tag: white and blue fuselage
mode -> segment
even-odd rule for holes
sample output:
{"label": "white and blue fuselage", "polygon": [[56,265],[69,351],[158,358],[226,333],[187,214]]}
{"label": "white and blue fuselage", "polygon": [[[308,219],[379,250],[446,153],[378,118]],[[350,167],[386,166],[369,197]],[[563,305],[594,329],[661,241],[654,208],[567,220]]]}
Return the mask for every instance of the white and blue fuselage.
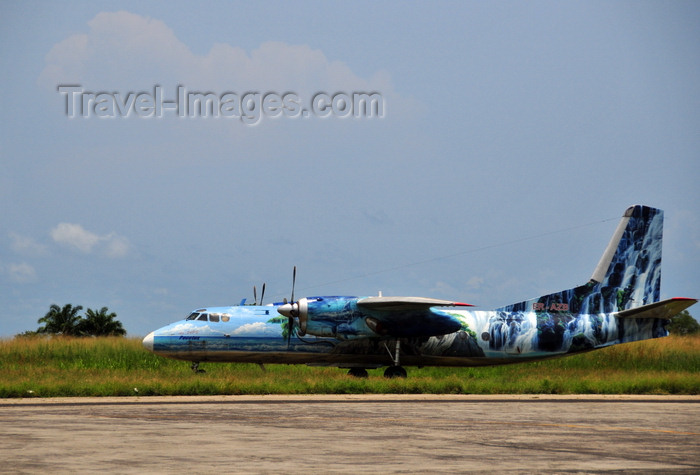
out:
{"label": "white and blue fuselage", "polygon": [[[195,362],[240,362],[375,367],[390,365],[396,338],[375,333],[366,323],[368,314],[336,314],[336,321],[324,319],[325,336],[299,335],[296,327],[292,327],[293,335],[288,334],[287,317],[280,315],[276,305],[262,306],[241,306],[204,308],[193,312],[188,318],[163,327],[149,334],[142,342],[147,349],[161,356]],[[401,337],[402,364],[420,366],[476,366],[501,364],[540,359],[599,348],[613,344],[667,335],[660,321],[652,319],[632,319],[625,322],[624,335],[617,319],[609,314],[590,315],[542,312],[478,311],[449,308],[430,310],[455,322],[459,330],[442,335]],[[324,301],[342,299],[345,304],[349,297],[315,297]]]}

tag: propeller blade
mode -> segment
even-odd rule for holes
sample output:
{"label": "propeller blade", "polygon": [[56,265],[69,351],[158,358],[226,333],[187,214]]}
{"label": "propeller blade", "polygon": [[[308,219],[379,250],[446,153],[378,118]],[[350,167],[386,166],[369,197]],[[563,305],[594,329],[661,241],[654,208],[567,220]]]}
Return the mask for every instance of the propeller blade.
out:
{"label": "propeller blade", "polygon": [[299,313],[298,308],[298,304],[294,300],[294,295],[296,279],[296,265],[293,268],[293,282],[292,286],[291,299],[289,303],[288,303],[286,298],[284,298],[284,305],[278,309],[278,312],[288,317],[287,346],[288,351],[291,346],[291,338],[294,331],[294,323],[295,317],[298,317]]}
{"label": "propeller blade", "polygon": [[253,294],[254,292],[254,305],[257,305],[257,294],[256,287],[254,284]]}
{"label": "propeller blade", "polygon": [[260,304],[261,306],[263,305],[263,301],[266,285],[266,283],[263,283],[261,294]]}

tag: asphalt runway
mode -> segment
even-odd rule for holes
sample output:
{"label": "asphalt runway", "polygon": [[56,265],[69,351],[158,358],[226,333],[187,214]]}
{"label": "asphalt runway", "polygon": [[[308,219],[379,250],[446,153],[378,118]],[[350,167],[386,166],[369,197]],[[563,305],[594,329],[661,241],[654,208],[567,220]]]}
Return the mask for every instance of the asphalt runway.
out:
{"label": "asphalt runway", "polygon": [[700,397],[572,396],[448,396],[342,395],[338,396],[310,396],[71,398],[0,400],[0,473],[14,473],[429,473],[497,472],[502,473],[597,473],[611,471],[626,473],[700,473]]}

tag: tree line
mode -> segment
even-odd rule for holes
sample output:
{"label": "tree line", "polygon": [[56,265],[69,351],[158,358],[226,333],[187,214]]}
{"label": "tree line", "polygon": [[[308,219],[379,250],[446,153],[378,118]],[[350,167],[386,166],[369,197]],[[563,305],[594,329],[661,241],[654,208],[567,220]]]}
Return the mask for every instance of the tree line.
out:
{"label": "tree line", "polygon": [[53,303],[49,310],[38,322],[41,326],[34,332],[30,331],[23,333],[22,336],[43,335],[86,336],[126,336],[126,331],[116,317],[116,313],[109,311],[106,306],[98,310],[88,308],[83,316],[78,313],[84,308],[79,305],[74,307],[70,303],[60,307]]}
{"label": "tree line", "polygon": [[692,317],[688,310],[685,310],[671,318],[671,322],[667,327],[670,333],[678,335],[688,335],[700,332],[700,323]]}

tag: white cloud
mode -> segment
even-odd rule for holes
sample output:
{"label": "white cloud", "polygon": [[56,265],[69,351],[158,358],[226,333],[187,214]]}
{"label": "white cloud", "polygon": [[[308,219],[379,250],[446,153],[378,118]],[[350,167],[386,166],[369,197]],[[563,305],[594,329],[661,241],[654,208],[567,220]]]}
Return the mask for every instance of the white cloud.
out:
{"label": "white cloud", "polygon": [[84,253],[91,253],[96,244],[100,241],[100,236],[86,230],[81,226],[77,224],[65,223],[59,223],[56,227],[51,230],[50,235],[55,242],[74,248]]}
{"label": "white cloud", "polygon": [[115,235],[113,234],[106,237],[105,250],[107,256],[113,258],[120,258],[124,257],[128,254],[129,250],[129,244],[127,239],[121,236]]}
{"label": "white cloud", "polygon": [[87,35],[74,35],[59,43],[53,47],[46,57],[47,63],[39,78],[39,83],[51,88],[55,88],[58,84],[56,81],[60,81],[64,78],[76,77],[82,77],[84,68],[84,59],[86,54],[88,37]]}
{"label": "white cloud", "polygon": [[9,264],[7,268],[7,272],[11,280],[16,283],[28,283],[36,281],[37,277],[35,269],[30,265],[26,263],[22,263],[18,264]]}
{"label": "white cloud", "polygon": [[183,323],[174,324],[164,329],[158,334],[167,335],[189,335],[193,336],[205,334],[224,334],[224,332],[218,329],[213,329],[210,325],[191,322],[189,321]]}
{"label": "white cloud", "polygon": [[77,34],[69,37],[55,45],[46,56],[46,66],[39,78],[39,83],[54,90],[58,84],[81,82],[91,83],[114,75],[118,82],[131,75],[142,78],[151,69],[164,65],[176,65],[178,56],[187,62],[187,57],[193,55],[175,36],[173,32],[163,22],[143,17],[125,11],[100,13],[87,23],[91,30],[86,34]]}
{"label": "white cloud", "polygon": [[274,325],[263,322],[256,322],[243,325],[232,332],[231,335],[242,336],[277,336],[281,335],[281,329],[280,325]]}
{"label": "white cloud", "polygon": [[114,233],[101,236],[87,230],[78,224],[66,223],[60,223],[50,231],[50,236],[55,242],[86,254],[90,254],[94,251],[98,251],[110,258],[118,258],[125,257],[129,251],[129,244],[127,239]]}
{"label": "white cloud", "polygon": [[183,323],[179,323],[165,330],[163,330],[162,334],[165,335],[181,334],[187,332],[194,334],[199,327],[191,322],[187,322]]}
{"label": "white cloud", "polygon": [[18,253],[27,255],[36,256],[44,255],[46,253],[47,249],[46,245],[36,242],[33,238],[20,235],[16,233],[9,233],[9,236],[12,241],[11,246],[12,250]]}
{"label": "white cloud", "polygon": [[240,47],[227,44],[214,44],[206,55],[196,55],[176,37],[175,33],[162,21],[124,11],[100,13],[88,22],[89,32],[71,36],[56,44],[46,56],[46,65],[39,78],[40,84],[55,92],[58,84],[77,84],[97,90],[132,88],[148,88],[165,81],[172,81],[190,88],[201,88],[221,93],[228,89],[241,94],[251,90],[285,92],[291,91],[301,94],[324,91],[329,92],[377,91],[387,95],[392,89],[388,73],[376,72],[371,79],[360,78],[343,62],[329,60],[322,51],[306,45],[294,45],[275,41],[265,42],[249,53]]}

